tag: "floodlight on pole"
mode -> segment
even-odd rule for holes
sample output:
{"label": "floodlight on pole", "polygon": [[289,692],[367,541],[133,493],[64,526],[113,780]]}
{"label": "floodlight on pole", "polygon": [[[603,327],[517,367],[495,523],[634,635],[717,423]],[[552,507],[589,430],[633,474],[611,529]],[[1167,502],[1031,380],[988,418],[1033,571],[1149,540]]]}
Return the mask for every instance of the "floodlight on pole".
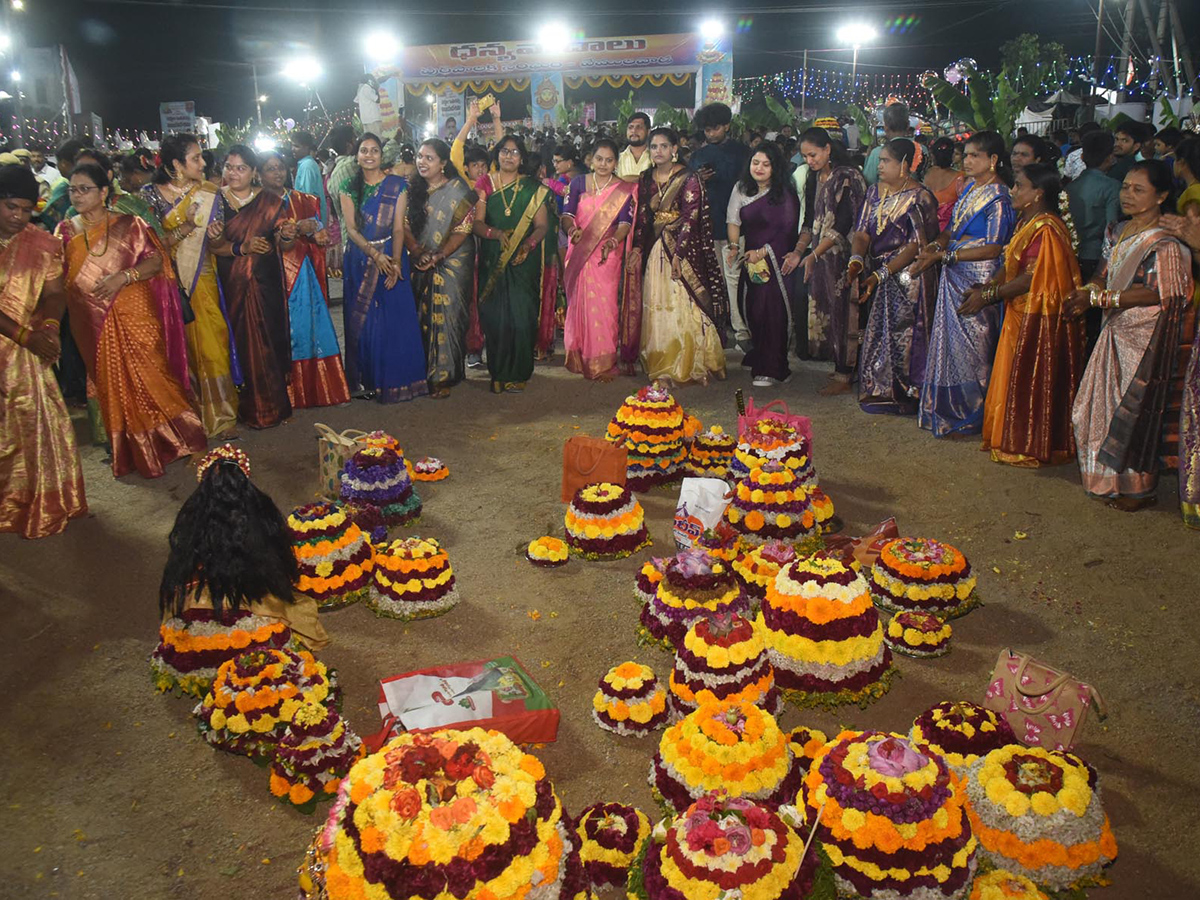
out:
{"label": "floodlight on pole", "polygon": [[10,73],[10,80],[15,83],[21,81],[21,75],[20,71],[14,69]]}
{"label": "floodlight on pole", "polygon": [[313,81],[320,78],[323,73],[323,68],[319,60],[309,55],[292,59],[284,67],[282,72],[283,76],[303,86],[307,86]]}
{"label": "floodlight on pole", "polygon": [[392,34],[388,32],[372,32],[365,37],[363,41],[364,51],[369,59],[377,63],[389,63],[394,61],[399,54],[401,46],[400,41]]}
{"label": "floodlight on pole", "polygon": [[277,146],[276,140],[271,136],[263,134],[259,134],[253,141],[254,149],[260,153],[264,153],[275,150]]}
{"label": "floodlight on pole", "polygon": [[24,0],[11,0],[11,8],[15,11],[19,12],[25,10],[25,5]]}
{"label": "floodlight on pole", "polygon": [[544,52],[555,54],[564,53],[571,41],[571,33],[565,24],[561,21],[549,22],[540,28],[538,34],[538,42]]}
{"label": "floodlight on pole", "polygon": [[11,38],[9,34],[0,31],[0,53],[6,52],[11,46]]}
{"label": "floodlight on pole", "polygon": [[860,22],[846,23],[839,28],[836,34],[839,43],[851,46],[853,51],[852,65],[851,92],[852,98],[855,89],[858,54],[861,46],[874,40],[878,37],[878,32],[873,26]]}
{"label": "floodlight on pole", "polygon": [[703,39],[707,42],[714,42],[725,34],[725,25],[721,20],[714,18],[709,18],[700,23],[699,31]]}

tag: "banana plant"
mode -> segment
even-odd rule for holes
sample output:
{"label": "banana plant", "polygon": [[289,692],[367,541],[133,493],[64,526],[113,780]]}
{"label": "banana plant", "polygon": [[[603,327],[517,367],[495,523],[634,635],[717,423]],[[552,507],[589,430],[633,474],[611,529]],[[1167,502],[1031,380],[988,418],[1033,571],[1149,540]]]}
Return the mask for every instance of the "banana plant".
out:
{"label": "banana plant", "polygon": [[625,134],[630,119],[636,110],[634,102],[634,94],[631,90],[626,99],[619,101],[616,106],[617,114],[616,130],[618,134],[623,135]]}

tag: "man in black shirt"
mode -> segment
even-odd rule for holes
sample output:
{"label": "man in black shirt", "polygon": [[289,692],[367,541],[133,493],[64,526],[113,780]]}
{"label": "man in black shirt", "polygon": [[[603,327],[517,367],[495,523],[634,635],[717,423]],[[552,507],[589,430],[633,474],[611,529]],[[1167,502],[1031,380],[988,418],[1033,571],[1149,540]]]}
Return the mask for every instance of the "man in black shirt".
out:
{"label": "man in black shirt", "polygon": [[728,138],[732,115],[730,107],[722,103],[710,103],[698,110],[695,117],[695,126],[704,132],[706,143],[691,155],[689,165],[699,176],[704,183],[709,205],[712,235],[717,255],[722,267],[730,297],[731,323],[736,341],[744,352],[750,347],[750,333],[738,307],[737,294],[740,262],[730,266],[726,254],[727,245],[726,212],[733,189],[745,169],[750,152],[746,145]]}

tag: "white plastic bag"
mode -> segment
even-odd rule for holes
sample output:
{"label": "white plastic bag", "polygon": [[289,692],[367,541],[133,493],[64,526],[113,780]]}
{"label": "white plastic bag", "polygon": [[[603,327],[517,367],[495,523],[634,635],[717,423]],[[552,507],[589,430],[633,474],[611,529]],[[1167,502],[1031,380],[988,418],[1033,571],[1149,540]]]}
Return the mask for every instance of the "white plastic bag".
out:
{"label": "white plastic bag", "polygon": [[674,519],[674,535],[678,548],[685,549],[694,547],[703,531],[715,527],[720,520],[729,501],[729,486],[723,479],[687,477],[683,479]]}

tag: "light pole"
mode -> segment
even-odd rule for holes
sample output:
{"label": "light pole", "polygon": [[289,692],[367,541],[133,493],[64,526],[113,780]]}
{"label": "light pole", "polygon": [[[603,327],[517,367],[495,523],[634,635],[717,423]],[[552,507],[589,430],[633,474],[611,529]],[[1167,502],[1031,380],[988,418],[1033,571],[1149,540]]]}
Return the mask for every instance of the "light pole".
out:
{"label": "light pole", "polygon": [[324,104],[317,89],[312,84],[323,75],[323,68],[319,60],[309,55],[292,59],[285,66],[282,72],[283,76],[305,88],[310,92],[310,98],[306,106],[306,120],[311,120],[311,98],[315,98],[322,112],[328,117]]}
{"label": "light pole", "polygon": [[851,45],[853,52],[852,63],[851,98],[853,99],[856,88],[856,78],[858,55],[862,45],[871,41],[877,37],[877,30],[867,23],[857,22],[847,24],[840,27],[837,32],[837,38],[840,44]]}

